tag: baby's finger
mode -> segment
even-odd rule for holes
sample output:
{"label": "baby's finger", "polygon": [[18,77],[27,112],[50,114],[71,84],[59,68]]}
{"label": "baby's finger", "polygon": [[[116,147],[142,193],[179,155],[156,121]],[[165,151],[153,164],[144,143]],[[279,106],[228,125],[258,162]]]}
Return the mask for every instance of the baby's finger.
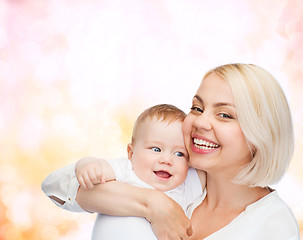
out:
{"label": "baby's finger", "polygon": [[88,177],[89,177],[91,183],[94,184],[98,184],[100,183],[100,179],[97,178],[95,171],[95,169],[89,169],[88,173]]}
{"label": "baby's finger", "polygon": [[81,188],[86,189],[87,189],[87,187],[82,176],[77,176],[77,179],[79,183]]}
{"label": "baby's finger", "polygon": [[95,173],[96,177],[100,184],[101,183],[105,183],[105,178],[101,168],[100,167],[96,167],[95,169]]}
{"label": "baby's finger", "polygon": [[106,183],[105,177],[103,176],[102,176],[100,181],[102,181],[99,183],[103,184]]}
{"label": "baby's finger", "polygon": [[89,189],[93,189],[94,188],[94,184],[92,183],[90,178],[88,174],[88,173],[84,174],[83,175],[84,182],[87,188]]}

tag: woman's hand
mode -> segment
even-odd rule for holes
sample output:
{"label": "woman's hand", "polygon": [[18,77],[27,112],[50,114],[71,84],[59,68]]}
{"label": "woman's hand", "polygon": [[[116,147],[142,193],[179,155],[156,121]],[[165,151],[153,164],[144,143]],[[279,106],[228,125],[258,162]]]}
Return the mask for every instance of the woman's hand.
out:
{"label": "woman's hand", "polygon": [[164,194],[160,192],[156,191],[152,191],[147,198],[147,212],[145,217],[151,224],[153,230],[155,234],[159,240],[173,240],[180,239],[184,240],[188,239],[192,234],[192,230],[190,220],[186,216],[182,208],[173,200]]}

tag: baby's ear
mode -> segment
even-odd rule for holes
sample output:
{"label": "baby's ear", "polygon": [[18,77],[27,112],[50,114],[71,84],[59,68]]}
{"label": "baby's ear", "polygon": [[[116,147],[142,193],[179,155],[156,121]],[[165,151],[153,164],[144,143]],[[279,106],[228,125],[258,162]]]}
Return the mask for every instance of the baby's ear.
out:
{"label": "baby's ear", "polygon": [[133,146],[130,142],[127,146],[128,158],[130,160],[132,160],[133,152]]}

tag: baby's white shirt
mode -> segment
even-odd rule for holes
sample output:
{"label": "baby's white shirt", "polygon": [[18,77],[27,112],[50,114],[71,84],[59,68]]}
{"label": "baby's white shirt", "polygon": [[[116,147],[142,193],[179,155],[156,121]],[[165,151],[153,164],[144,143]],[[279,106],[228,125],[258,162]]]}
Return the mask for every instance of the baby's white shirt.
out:
{"label": "baby's white shirt", "polygon": [[[145,218],[135,217],[129,217],[111,216],[102,214],[98,214],[95,223],[92,236],[92,239],[114,240],[123,239],[127,239],[140,240],[138,239],[156,240],[156,238],[149,223]],[[42,189],[47,196],[54,196],[64,201],[63,205],[53,201],[56,205],[66,210],[77,212],[86,212],[78,204],[75,200],[79,186],[75,173],[75,164],[72,164],[52,172],[43,182],[42,185]],[[201,196],[203,192],[199,177],[195,169],[189,168],[186,181],[176,188],[164,193],[179,203],[186,213],[189,206]],[[140,187],[153,189],[152,187],[138,178],[132,169],[132,164],[128,159],[123,158],[107,160],[114,170],[116,176],[116,180]]]}

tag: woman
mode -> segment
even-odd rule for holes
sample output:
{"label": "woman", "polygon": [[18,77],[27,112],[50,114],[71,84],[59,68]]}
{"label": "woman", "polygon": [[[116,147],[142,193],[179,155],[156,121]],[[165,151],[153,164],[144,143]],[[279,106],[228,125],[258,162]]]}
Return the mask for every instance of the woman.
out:
{"label": "woman", "polygon": [[[183,129],[185,143],[190,156],[190,163],[198,172],[207,171],[207,186],[201,198],[191,206],[187,213],[190,223],[183,214],[181,209],[167,197],[153,190],[144,190],[118,183],[111,183],[97,186],[93,191],[80,189],[76,201],[86,210],[119,215],[132,215],[146,217],[151,223],[154,231],[159,239],[205,239],[209,240],[228,239],[273,239],[299,239],[300,234],[297,223],[290,209],[279,197],[276,191],[272,190],[268,186],[279,181],[284,174],[292,157],[294,144],[292,123],[289,108],[284,95],[277,81],[265,70],[254,65],[244,64],[230,64],[215,68],[206,74],[194,97],[191,110],[184,122]],[[87,197],[99,197],[102,202],[102,206],[92,206]]]}

